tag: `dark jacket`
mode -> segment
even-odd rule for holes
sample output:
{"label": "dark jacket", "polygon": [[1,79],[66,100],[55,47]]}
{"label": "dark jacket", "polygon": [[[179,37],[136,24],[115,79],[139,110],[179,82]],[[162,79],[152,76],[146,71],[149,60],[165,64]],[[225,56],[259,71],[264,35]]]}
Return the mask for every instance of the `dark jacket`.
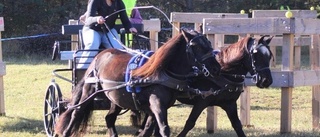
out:
{"label": "dark jacket", "polygon": [[109,28],[110,29],[114,28],[116,19],[120,16],[121,21],[126,30],[129,30],[132,26],[128,17],[125,10],[125,6],[122,0],[115,0],[113,1],[111,6],[107,5],[106,0],[89,0],[89,2],[87,8],[86,17],[85,26],[89,26],[92,30],[93,29],[97,31],[102,31],[103,28],[104,30],[104,31],[108,32],[104,24],[97,24],[97,19],[101,16],[106,18],[106,22],[105,22]]}

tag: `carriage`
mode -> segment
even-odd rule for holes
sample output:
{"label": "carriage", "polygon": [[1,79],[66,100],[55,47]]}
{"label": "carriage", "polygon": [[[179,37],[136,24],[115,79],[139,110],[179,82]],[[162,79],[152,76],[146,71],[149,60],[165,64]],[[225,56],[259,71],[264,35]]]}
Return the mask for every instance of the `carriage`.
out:
{"label": "carriage", "polygon": [[[55,128],[55,123],[61,113],[67,110],[67,106],[70,101],[64,98],[61,90],[58,83],[56,82],[55,78],[61,79],[68,82],[72,84],[72,88],[74,88],[82,78],[86,70],[74,67],[78,65],[81,52],[88,51],[83,49],[84,47],[81,33],[82,25],[63,25],[62,28],[63,28],[62,33],[65,35],[78,35],[78,41],[65,40],[55,41],[53,48],[52,60],[58,59],[63,60],[69,60],[69,68],[59,68],[52,71],[54,78],[50,82],[47,88],[45,93],[44,106],[44,125],[47,136],[55,136],[54,126]],[[116,25],[116,29],[120,35],[121,42],[126,44],[131,43],[131,48],[139,50],[150,50],[150,45],[148,40],[139,37],[135,37],[132,39],[128,38],[129,33],[125,32],[122,25]],[[102,94],[104,93],[100,93],[94,97],[94,110],[108,110],[110,106],[110,101]],[[138,33],[142,34],[144,29],[142,24],[132,24],[138,31]],[[70,48],[65,47],[73,44],[77,45],[76,50],[65,50]],[[59,74],[64,72],[71,73],[71,79]],[[104,48],[100,48],[97,52],[100,52]],[[86,58],[94,58],[94,56],[89,56]]]}

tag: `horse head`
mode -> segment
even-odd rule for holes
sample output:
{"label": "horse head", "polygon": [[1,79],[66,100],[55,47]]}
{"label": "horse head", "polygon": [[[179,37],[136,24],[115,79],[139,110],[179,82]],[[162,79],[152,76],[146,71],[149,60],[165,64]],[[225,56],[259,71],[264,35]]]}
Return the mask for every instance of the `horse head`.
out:
{"label": "horse head", "polygon": [[249,71],[252,76],[252,80],[256,85],[257,87],[262,88],[266,88],[270,86],[273,82],[269,65],[270,65],[270,61],[273,56],[270,49],[269,44],[272,38],[265,39],[265,36],[262,36],[257,42],[254,38],[248,37],[242,39],[236,43],[232,44],[228,47],[223,50],[219,54],[219,62],[222,66],[221,70],[221,74],[226,76],[227,78],[231,79],[236,82],[243,82],[246,75]]}
{"label": "horse head", "polygon": [[188,32],[186,30],[182,30],[182,34],[187,42],[186,49],[188,62],[193,66],[193,69],[200,71],[207,77],[209,76],[216,75],[219,73],[221,67],[220,65],[215,58],[215,56],[213,53],[213,49],[211,43],[204,35],[193,30]]}
{"label": "horse head", "polygon": [[273,37],[272,37],[265,39],[265,36],[264,36],[260,38],[257,44],[255,44],[250,48],[249,52],[251,60],[251,67],[250,72],[252,76],[253,74],[253,82],[257,84],[255,85],[260,88],[264,88],[268,87],[272,84],[273,80],[271,75],[270,66],[269,68],[271,58],[273,56],[269,46],[269,44]]}

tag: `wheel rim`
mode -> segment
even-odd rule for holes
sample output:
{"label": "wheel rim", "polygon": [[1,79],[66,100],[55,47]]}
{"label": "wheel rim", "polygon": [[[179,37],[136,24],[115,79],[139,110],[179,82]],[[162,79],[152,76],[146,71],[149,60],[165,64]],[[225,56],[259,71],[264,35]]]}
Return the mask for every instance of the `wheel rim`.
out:
{"label": "wheel rim", "polygon": [[54,83],[52,83],[48,86],[47,90],[44,103],[44,125],[46,132],[48,136],[54,136],[54,130],[56,122],[60,113],[60,103],[58,102],[62,101],[62,95],[60,89],[58,85]]}

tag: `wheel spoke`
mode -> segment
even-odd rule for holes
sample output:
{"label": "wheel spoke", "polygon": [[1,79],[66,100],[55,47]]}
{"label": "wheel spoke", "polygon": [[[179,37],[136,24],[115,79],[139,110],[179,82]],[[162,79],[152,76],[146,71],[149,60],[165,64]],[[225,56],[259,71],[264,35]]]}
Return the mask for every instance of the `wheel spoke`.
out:
{"label": "wheel spoke", "polygon": [[50,102],[46,99],[45,101],[48,107],[51,107],[46,109],[53,109],[53,107],[52,107]]}
{"label": "wheel spoke", "polygon": [[54,117],[50,117],[49,123],[49,127],[53,127],[52,128],[54,127],[52,126],[54,121],[53,118]]}
{"label": "wheel spoke", "polygon": [[52,90],[51,95],[52,100],[54,101],[55,99],[55,92],[54,91],[56,90]]}
{"label": "wheel spoke", "polygon": [[52,115],[54,113],[46,113],[45,115],[46,117]]}

